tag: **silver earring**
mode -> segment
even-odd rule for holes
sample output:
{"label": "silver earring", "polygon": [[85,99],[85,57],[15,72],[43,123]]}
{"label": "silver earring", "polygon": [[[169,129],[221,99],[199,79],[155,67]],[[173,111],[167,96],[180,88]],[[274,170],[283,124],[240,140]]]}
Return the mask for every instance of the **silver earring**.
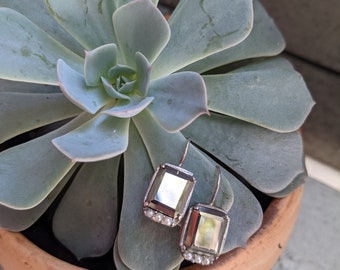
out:
{"label": "silver earring", "polygon": [[156,170],[152,178],[145,196],[143,209],[145,216],[158,223],[171,227],[178,225],[185,215],[191,198],[196,181],[192,173],[182,168],[182,165],[186,156],[190,144],[190,140],[188,140],[178,166],[167,163],[161,164]]}
{"label": "silver earring", "polygon": [[216,169],[218,176],[217,182],[210,204],[197,204],[189,209],[188,214],[181,231],[180,243],[179,243],[181,252],[184,258],[192,262],[204,265],[210,265],[218,258],[222,251],[226,238],[230,220],[226,211],[213,205],[216,198],[219,187],[221,175],[220,167],[217,166]]}

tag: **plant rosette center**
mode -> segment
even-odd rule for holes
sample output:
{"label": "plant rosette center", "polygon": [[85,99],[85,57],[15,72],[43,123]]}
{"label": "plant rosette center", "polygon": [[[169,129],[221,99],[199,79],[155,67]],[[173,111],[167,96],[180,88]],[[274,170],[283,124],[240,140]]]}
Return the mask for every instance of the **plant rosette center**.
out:
{"label": "plant rosette center", "polygon": [[[98,161],[119,155],[126,150],[128,143],[129,120],[147,108],[150,114],[167,132],[174,133],[184,128],[200,115],[205,113],[209,114],[207,103],[207,96],[205,84],[203,78],[197,73],[189,71],[175,73],[151,79],[152,66],[150,62],[155,60],[170,39],[170,28],[160,12],[151,3],[147,4],[153,7],[139,7],[142,1],[131,4],[127,4],[116,11],[113,16],[117,44],[112,43],[106,44],[85,52],[85,56],[83,74],[66,63],[67,60],[59,59],[57,63],[57,70],[58,82],[61,90],[70,101],[92,117],[85,117],[85,121],[77,128],[53,140],[53,144],[64,154],[74,161]],[[149,16],[149,23],[158,22],[154,33],[144,29],[147,25],[140,25],[139,31],[145,32],[149,34],[137,41],[128,30],[122,30],[124,21],[123,16],[135,12],[137,8],[142,8],[141,12]]]}

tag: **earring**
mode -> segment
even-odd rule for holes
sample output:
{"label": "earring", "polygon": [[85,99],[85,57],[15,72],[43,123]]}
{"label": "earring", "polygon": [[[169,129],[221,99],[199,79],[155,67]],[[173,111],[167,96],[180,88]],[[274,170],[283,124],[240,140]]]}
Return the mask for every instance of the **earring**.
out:
{"label": "earring", "polygon": [[197,204],[190,208],[186,219],[181,231],[180,243],[179,243],[181,252],[184,258],[194,263],[205,265],[210,265],[218,258],[222,251],[226,238],[230,220],[226,211],[213,205],[216,198],[220,183],[221,173],[220,168],[218,165],[216,169],[218,176],[217,182],[210,204]]}
{"label": "earring", "polygon": [[187,153],[190,144],[190,140],[188,140],[178,166],[167,163],[161,164],[156,170],[152,178],[145,196],[143,209],[145,216],[160,224],[170,227],[178,225],[185,215],[191,198],[196,181],[192,173],[182,168],[183,163]]}

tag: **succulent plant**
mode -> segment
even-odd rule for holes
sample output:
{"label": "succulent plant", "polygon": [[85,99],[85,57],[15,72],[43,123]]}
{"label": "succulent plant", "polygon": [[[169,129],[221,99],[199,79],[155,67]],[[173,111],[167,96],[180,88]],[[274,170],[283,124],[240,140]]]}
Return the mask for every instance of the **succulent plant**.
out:
{"label": "succulent plant", "polygon": [[[183,260],[178,247],[179,229],[161,226],[146,219],[142,210],[144,196],[151,178],[157,166],[163,162],[178,163],[188,137],[192,142],[183,166],[196,175],[197,183],[190,204],[209,202],[215,187],[214,171],[217,163],[222,166],[221,186],[215,204],[229,212],[230,227],[223,253],[246,244],[247,239],[261,226],[262,212],[260,204],[247,186],[273,197],[284,197],[304,182],[306,175],[304,167],[302,142],[298,130],[313,106],[313,101],[301,77],[285,59],[276,57],[284,48],[283,38],[259,2],[250,0],[181,1],[167,22],[157,8],[158,0],[101,0],[97,1],[75,0],[44,0],[26,1],[0,0],[0,59],[0,118],[1,124],[0,139],[3,144],[19,135],[45,126],[45,134],[6,149],[0,153],[0,227],[15,231],[21,231],[29,227],[44,213],[67,183],[72,182],[54,214],[53,230],[56,237],[79,258],[102,256],[114,246],[114,261],[118,269],[175,269]],[[118,185],[123,185],[123,195],[118,192]],[[122,196],[122,206],[117,199]]]}

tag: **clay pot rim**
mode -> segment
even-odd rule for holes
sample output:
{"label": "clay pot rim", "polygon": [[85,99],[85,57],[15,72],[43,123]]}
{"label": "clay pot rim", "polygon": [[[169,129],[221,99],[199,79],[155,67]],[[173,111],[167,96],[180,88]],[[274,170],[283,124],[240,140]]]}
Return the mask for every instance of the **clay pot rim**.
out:
{"label": "clay pot rim", "polygon": [[[297,217],[303,193],[303,185],[287,197],[273,200],[265,212],[263,222],[261,228],[249,239],[245,249],[239,248],[233,250],[223,255],[210,267],[195,265],[185,268],[189,270],[211,269],[215,270],[222,269],[234,270],[239,269],[250,269],[257,270],[270,269],[277,259],[285,246],[292,231]],[[1,261],[8,258],[10,260],[15,260],[12,256],[16,254],[20,259],[16,260],[14,267],[11,263],[0,261],[0,270],[1,266],[6,270],[9,264],[9,269],[32,269],[68,270],[85,269],[80,267],[72,265],[57,258],[49,254],[35,245],[20,233],[12,232],[6,230],[0,229],[0,246],[2,250],[6,247],[5,255],[0,256]],[[269,263],[268,268],[263,268],[262,260],[257,257],[259,253],[254,251],[260,249],[261,254],[267,254],[259,257],[265,257],[269,256]],[[272,244],[266,244],[269,240]],[[248,268],[250,264],[253,268]],[[37,266],[32,265],[37,264]]]}

